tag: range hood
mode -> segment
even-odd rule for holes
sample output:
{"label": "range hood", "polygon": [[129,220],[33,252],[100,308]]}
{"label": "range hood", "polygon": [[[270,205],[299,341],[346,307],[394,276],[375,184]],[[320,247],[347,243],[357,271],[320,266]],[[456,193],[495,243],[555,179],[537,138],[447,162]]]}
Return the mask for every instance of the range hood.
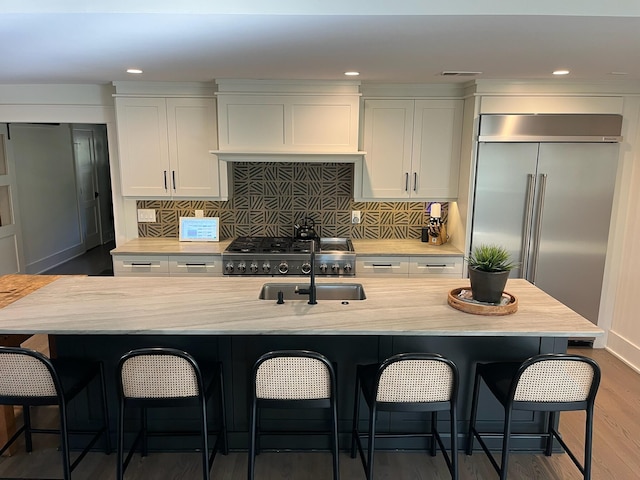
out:
{"label": "range hood", "polygon": [[218,150],[212,150],[208,152],[217,155],[219,160],[229,162],[293,162],[316,163],[356,163],[367,153],[363,151],[347,152],[320,152],[298,151],[240,151]]}

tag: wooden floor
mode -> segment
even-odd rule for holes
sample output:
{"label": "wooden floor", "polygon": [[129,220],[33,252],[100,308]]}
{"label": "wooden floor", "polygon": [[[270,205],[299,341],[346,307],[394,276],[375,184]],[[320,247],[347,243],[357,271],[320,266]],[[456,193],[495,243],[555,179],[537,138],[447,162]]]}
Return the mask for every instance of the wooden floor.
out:
{"label": "wooden floor", "polygon": [[[606,351],[577,348],[572,351],[594,357],[599,362],[604,372],[596,403],[594,434],[593,479],[639,479],[640,471],[640,376]],[[256,478],[262,480],[331,480],[331,461],[329,453],[283,453],[263,453],[257,458]],[[376,479],[399,480],[450,479],[441,454],[433,458],[425,454],[398,452],[376,452]],[[173,479],[191,480],[200,478],[199,455],[194,453],[152,454],[145,458],[135,455],[126,473],[126,480]],[[34,452],[26,455],[21,448],[17,456],[0,458],[0,476],[13,478],[42,476],[61,478],[59,455],[54,439],[36,435]],[[566,454],[558,454],[548,458],[543,455],[512,454],[510,461],[509,479],[569,480],[582,478]],[[90,453],[73,473],[73,480],[115,480],[115,454]],[[246,478],[247,460],[246,452],[232,452],[227,456],[217,455],[211,474],[211,479],[234,480]],[[460,480],[494,479],[498,477],[482,452],[477,451],[471,456],[460,454]],[[561,415],[560,431],[569,445],[576,445],[578,453],[583,446],[584,412],[568,412]],[[343,453],[340,458],[341,479],[346,480],[360,480],[364,478],[360,462]],[[47,407],[41,410],[41,421],[55,422],[56,412]]]}

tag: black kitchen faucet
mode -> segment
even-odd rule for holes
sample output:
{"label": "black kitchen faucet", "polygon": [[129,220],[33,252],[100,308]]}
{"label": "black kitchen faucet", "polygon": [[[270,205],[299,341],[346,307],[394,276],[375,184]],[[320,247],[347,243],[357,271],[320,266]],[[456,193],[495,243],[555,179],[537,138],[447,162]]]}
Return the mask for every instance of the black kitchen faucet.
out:
{"label": "black kitchen faucet", "polygon": [[313,305],[317,304],[317,292],[315,278],[315,240],[311,238],[310,253],[310,284],[308,289],[296,289],[296,293],[310,296],[309,297],[308,304]]}

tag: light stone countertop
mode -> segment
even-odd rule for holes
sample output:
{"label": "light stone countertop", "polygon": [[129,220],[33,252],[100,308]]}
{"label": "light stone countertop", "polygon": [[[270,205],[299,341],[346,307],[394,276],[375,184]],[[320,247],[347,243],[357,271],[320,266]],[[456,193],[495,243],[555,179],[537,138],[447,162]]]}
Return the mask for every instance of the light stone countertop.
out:
{"label": "light stone countertop", "polygon": [[427,242],[423,242],[419,239],[351,239],[357,256],[404,256],[408,255],[413,256],[448,255],[463,255],[463,253],[449,242],[442,245],[432,245]]}
{"label": "light stone countertop", "polygon": [[226,248],[233,239],[224,239],[217,242],[188,242],[180,241],[176,238],[135,238],[111,250],[110,254],[137,254],[160,255],[170,255],[174,254],[185,255],[220,255]]}
{"label": "light stone countertop", "polygon": [[[184,254],[195,255],[220,255],[233,239],[225,239],[218,242],[181,242],[175,238],[138,238],[129,241],[111,250],[111,254],[137,254],[160,255]],[[414,256],[429,255],[462,255],[462,252],[448,243],[438,246],[431,245],[418,239],[383,239],[379,240],[365,239],[352,239],[356,255],[363,256],[403,256],[410,255]]]}
{"label": "light stone countertop", "polygon": [[[231,278],[227,277],[187,278],[165,277],[144,278],[130,277],[69,277],[59,279],[0,310],[0,333],[101,334],[270,335],[374,335],[595,337],[603,335],[602,330],[523,279],[509,280],[506,291],[518,298],[519,308],[516,313],[505,316],[483,316],[464,313],[447,305],[447,293],[453,289],[467,286],[465,279],[380,279],[376,278],[340,279],[340,283],[362,283],[368,299],[343,304],[339,301],[319,301],[317,305],[308,305],[305,299],[286,302],[282,305],[258,299],[260,288],[266,282],[298,283],[301,279],[282,279],[254,277]],[[318,283],[336,283],[320,279]]]}

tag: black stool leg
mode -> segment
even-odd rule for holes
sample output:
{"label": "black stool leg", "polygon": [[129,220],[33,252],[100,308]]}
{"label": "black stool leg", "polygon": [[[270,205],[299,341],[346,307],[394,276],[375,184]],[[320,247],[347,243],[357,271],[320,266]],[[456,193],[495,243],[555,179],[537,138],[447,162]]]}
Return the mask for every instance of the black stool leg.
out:
{"label": "black stool leg", "polygon": [[451,425],[450,423],[451,441],[451,472],[452,480],[457,480],[459,475],[458,470],[458,442],[457,421],[457,417],[456,406],[452,405],[450,413]]}
{"label": "black stool leg", "polygon": [[436,447],[437,439],[436,441],[437,429],[437,412],[433,411],[431,414],[431,438],[430,455],[434,458],[436,455]]}
{"label": "black stool leg", "polygon": [[254,397],[252,404],[250,415],[250,421],[249,425],[250,431],[250,442],[248,456],[248,480],[254,480],[255,465],[256,445],[256,431],[257,427],[256,423],[257,409],[256,400]]}
{"label": "black stool leg", "polygon": [[123,466],[124,458],[124,402],[121,398],[119,405],[117,436],[117,480],[123,480],[124,474],[124,464]]}
{"label": "black stool leg", "polygon": [[505,420],[503,436],[503,443],[501,463],[500,480],[507,480],[508,467],[508,463],[510,447],[511,422],[512,418],[512,410],[508,406],[505,410]]}
{"label": "black stool leg", "polygon": [[26,452],[32,452],[33,449],[32,440],[31,423],[30,406],[28,405],[23,405],[23,420],[24,424],[25,446]]}
{"label": "black stool leg", "polygon": [[586,413],[585,438],[585,444],[584,463],[583,467],[584,471],[584,480],[591,480],[592,450],[593,424],[594,407],[593,409],[593,404],[587,408]]}
{"label": "black stool leg", "polygon": [[356,448],[357,444],[356,441],[358,436],[359,410],[360,378],[359,374],[356,375],[354,403],[354,409],[352,427],[351,452],[350,454],[351,458],[356,458]]}
{"label": "black stool leg", "polygon": [[69,455],[69,444],[67,424],[67,420],[66,407],[63,402],[59,405],[60,417],[60,426],[61,446],[61,450],[63,470],[63,476],[64,480],[71,480],[71,471]]}
{"label": "black stool leg", "polygon": [[339,451],[338,430],[337,407],[334,393],[331,403],[332,429],[332,439],[333,467],[333,476],[334,480],[339,480]]}
{"label": "black stool leg", "polygon": [[548,435],[545,447],[545,456],[552,456],[554,438],[553,433],[555,422],[556,416],[556,412],[551,412],[548,414],[548,418],[547,433]]}
{"label": "black stool leg", "polygon": [[202,453],[202,458],[203,480],[209,480],[209,458],[208,435],[207,418],[206,405],[206,401],[204,397],[204,393],[201,393],[201,397],[200,399],[201,403],[200,416],[201,429]]}
{"label": "black stool leg", "polygon": [[220,406],[220,420],[221,430],[220,434],[222,437],[222,454],[227,455],[229,451],[228,434],[227,429],[225,411],[226,413],[225,399],[224,378],[223,373],[222,366],[219,366],[218,372],[219,376]]}
{"label": "black stool leg", "polygon": [[471,414],[469,424],[468,438],[467,442],[466,455],[472,455],[473,449],[474,438],[474,434],[476,426],[477,408],[479,399],[480,381],[480,376],[476,369],[473,394],[472,401]]}
{"label": "black stool leg", "polygon": [[373,478],[374,455],[375,447],[375,431],[377,411],[376,407],[374,402],[370,409],[369,430],[368,455],[368,459],[366,471],[366,476],[367,480],[372,480]]}
{"label": "black stool leg", "polygon": [[107,395],[106,383],[103,364],[99,362],[99,370],[101,394],[101,399],[103,414],[105,433],[104,431],[105,439],[105,453],[110,454],[112,449],[110,433],[110,425],[106,394]]}

